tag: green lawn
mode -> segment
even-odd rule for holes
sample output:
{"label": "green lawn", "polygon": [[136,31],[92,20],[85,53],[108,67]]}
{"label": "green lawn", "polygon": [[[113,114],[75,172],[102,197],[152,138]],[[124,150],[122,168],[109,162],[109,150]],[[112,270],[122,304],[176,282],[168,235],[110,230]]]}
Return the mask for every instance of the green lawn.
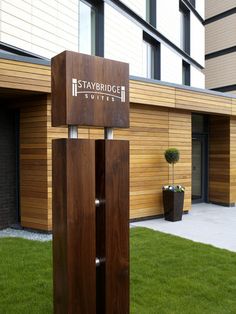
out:
{"label": "green lawn", "polygon": [[[133,228],[131,232],[131,313],[140,314],[180,314],[184,313],[193,314],[213,314],[236,313],[236,253],[230,252],[161,233],[142,228]],[[0,239],[0,314],[38,314],[52,313],[51,242],[47,243],[34,242],[21,239],[11,239]]]}

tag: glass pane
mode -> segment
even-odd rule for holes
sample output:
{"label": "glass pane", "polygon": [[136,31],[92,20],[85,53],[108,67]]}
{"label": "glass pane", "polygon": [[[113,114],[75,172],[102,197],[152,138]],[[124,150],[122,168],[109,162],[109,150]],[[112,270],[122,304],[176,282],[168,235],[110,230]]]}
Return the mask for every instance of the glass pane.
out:
{"label": "glass pane", "polygon": [[202,115],[193,114],[192,117],[192,133],[203,133],[204,131],[204,116]]}
{"label": "glass pane", "polygon": [[184,64],[182,66],[182,84],[185,85],[186,83],[186,68]]}
{"label": "glass pane", "polygon": [[202,197],[202,185],[201,181],[202,173],[202,151],[201,140],[197,139],[193,139],[192,144],[192,199],[201,199]]}
{"label": "glass pane", "polygon": [[152,48],[150,44],[147,44],[147,78],[152,78]]}
{"label": "glass pane", "polygon": [[79,19],[80,23],[79,28],[79,51],[83,53],[90,54],[95,54],[95,12],[93,8],[81,1],[80,2],[80,6]]}
{"label": "glass pane", "polygon": [[142,63],[143,71],[143,76],[147,78],[153,78],[152,74],[153,72],[153,47],[148,43],[144,41],[143,42],[143,65]]}
{"label": "glass pane", "polygon": [[143,77],[147,77],[147,58],[148,60],[147,51],[147,44],[144,40],[143,43],[143,48],[142,55],[143,59],[142,60],[142,71]]}
{"label": "glass pane", "polygon": [[184,50],[185,42],[185,30],[184,26],[185,22],[184,24],[185,19],[184,12],[180,11],[180,47],[183,51]]}

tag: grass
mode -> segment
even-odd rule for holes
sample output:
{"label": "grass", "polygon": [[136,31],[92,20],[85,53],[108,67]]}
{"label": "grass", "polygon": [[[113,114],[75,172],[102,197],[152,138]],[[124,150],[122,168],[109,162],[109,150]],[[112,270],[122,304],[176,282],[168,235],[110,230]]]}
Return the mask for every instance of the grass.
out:
{"label": "grass", "polygon": [[[131,314],[213,314],[236,313],[236,253],[230,252],[158,232],[142,228],[132,228],[131,233]],[[0,239],[0,314],[43,314],[52,313],[52,279],[51,242],[45,243],[36,242],[20,239]]]}

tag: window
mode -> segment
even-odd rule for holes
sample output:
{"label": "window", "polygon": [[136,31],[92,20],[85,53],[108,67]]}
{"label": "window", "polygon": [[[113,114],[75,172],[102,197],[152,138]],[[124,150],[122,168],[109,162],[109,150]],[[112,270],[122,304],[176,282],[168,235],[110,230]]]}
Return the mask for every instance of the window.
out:
{"label": "window", "polygon": [[188,0],[193,7],[195,8],[195,0]]}
{"label": "window", "polygon": [[104,54],[104,28],[103,7],[103,1],[91,1],[93,0],[84,1],[80,0],[79,17],[79,51],[82,53],[103,56]]}
{"label": "window", "polygon": [[142,62],[143,68],[143,76],[147,78],[154,79],[160,79],[160,44],[146,34],[144,34],[143,47],[143,64]]}
{"label": "window", "polygon": [[146,0],[146,21],[154,27],[156,27],[156,0]]}
{"label": "window", "polygon": [[186,85],[190,86],[190,64],[186,63],[188,62],[183,61],[182,66],[182,84],[184,85]]}
{"label": "window", "polygon": [[190,55],[190,12],[186,7],[181,4],[180,7],[180,48],[184,51]]}

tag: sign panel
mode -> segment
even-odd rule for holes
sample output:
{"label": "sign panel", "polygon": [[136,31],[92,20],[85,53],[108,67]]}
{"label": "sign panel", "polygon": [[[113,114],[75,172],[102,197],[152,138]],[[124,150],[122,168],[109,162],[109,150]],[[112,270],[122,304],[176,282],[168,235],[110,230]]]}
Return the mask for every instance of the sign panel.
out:
{"label": "sign panel", "polygon": [[125,63],[69,51],[65,51],[52,59],[52,126],[56,127],[59,126],[74,125],[87,126],[106,127],[129,128],[129,65]]}

